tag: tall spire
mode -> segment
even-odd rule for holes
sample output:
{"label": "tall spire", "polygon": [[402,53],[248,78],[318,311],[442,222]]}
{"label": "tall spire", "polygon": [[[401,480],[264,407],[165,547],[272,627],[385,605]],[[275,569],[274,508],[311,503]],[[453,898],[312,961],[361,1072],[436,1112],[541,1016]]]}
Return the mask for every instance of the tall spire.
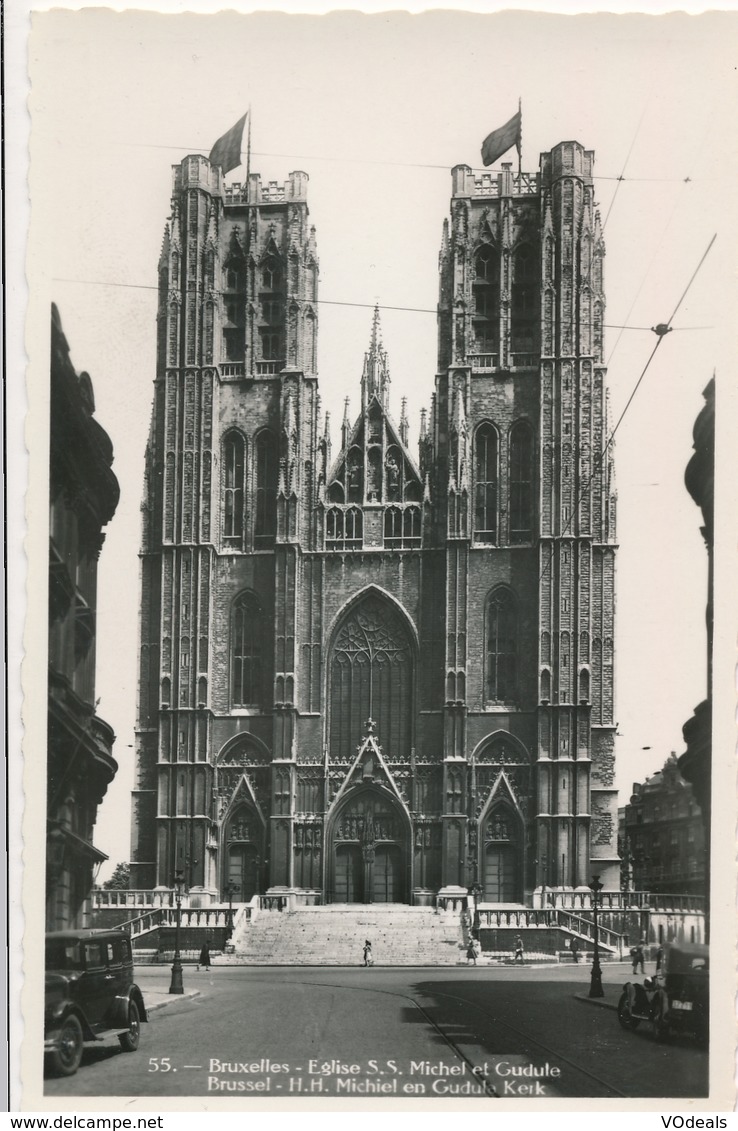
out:
{"label": "tall spire", "polygon": [[370,346],[369,350],[365,355],[362,379],[362,407],[366,408],[372,396],[376,396],[384,408],[388,409],[389,386],[390,380],[387,362],[387,356],[381,342],[381,334],[379,308],[377,303],[374,310]]}

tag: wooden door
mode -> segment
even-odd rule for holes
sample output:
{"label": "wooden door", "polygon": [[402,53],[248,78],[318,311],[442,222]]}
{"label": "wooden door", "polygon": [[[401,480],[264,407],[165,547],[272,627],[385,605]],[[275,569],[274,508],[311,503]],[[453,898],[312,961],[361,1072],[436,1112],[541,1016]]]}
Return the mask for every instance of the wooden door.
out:
{"label": "wooden door", "polygon": [[373,874],[373,902],[389,903],[402,902],[402,896],[401,851],[397,845],[379,845],[375,850]]}
{"label": "wooden door", "polygon": [[230,884],[235,902],[248,902],[258,891],[258,855],[255,845],[232,845],[229,850],[228,884]]}
{"label": "wooden door", "polygon": [[362,862],[361,851],[358,845],[343,844],[336,847],[335,868],[335,887],[334,902],[345,903],[361,902],[363,897],[362,888]]}
{"label": "wooden door", "polygon": [[516,849],[510,845],[488,845],[485,852],[484,883],[484,902],[509,903],[516,902],[518,896],[516,878]]}

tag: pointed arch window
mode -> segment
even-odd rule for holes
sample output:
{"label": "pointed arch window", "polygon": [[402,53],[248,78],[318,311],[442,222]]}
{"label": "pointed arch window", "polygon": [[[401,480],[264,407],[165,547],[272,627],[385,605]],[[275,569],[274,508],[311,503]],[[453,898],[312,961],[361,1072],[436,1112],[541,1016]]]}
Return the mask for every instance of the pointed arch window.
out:
{"label": "pointed arch window", "polygon": [[517,697],[518,659],[518,617],[515,599],[509,590],[499,589],[492,594],[488,603],[486,631],[487,642],[486,653],[486,699],[488,703],[513,703]]}
{"label": "pointed arch window", "polygon": [[[532,353],[537,349],[538,269],[536,255],[532,245],[522,244],[514,251],[511,296],[511,345],[513,353]],[[524,364],[523,358],[519,358],[514,364]]]}
{"label": "pointed arch window", "polygon": [[497,543],[498,456],[498,439],[496,429],[490,424],[484,424],[477,430],[475,442],[475,539],[480,542]]}
{"label": "pointed arch window", "polygon": [[367,719],[372,718],[376,724],[378,741],[389,759],[409,757],[412,731],[413,670],[413,650],[409,632],[398,612],[379,597],[367,596],[346,615],[337,632],[330,658],[330,751],[333,756],[351,757],[366,732]]}
{"label": "pointed arch window", "polygon": [[237,432],[231,432],[226,436],[223,446],[223,538],[227,543],[241,545],[243,539],[245,507],[245,481],[246,445],[243,436]]}
{"label": "pointed arch window", "polygon": [[241,593],[234,603],[231,634],[231,698],[233,707],[258,707],[262,705],[264,684],[263,651],[264,620],[260,604],[252,592]]}
{"label": "pointed arch window", "polygon": [[510,436],[509,461],[510,465],[509,482],[509,505],[510,541],[513,545],[530,542],[532,538],[533,508],[533,435],[531,425],[525,421],[519,421],[513,425]]}
{"label": "pointed arch window", "polygon": [[266,257],[261,266],[261,278],[264,289],[269,290],[276,291],[281,289],[283,276],[280,262],[274,255]]}
{"label": "pointed arch window", "polygon": [[254,535],[256,540],[263,542],[272,541],[276,533],[276,495],[278,471],[276,446],[274,438],[269,432],[263,432],[258,435],[255,445],[255,518]]}
{"label": "pointed arch window", "polygon": [[493,245],[486,243],[480,246],[474,256],[474,268],[472,285],[473,301],[474,335],[477,349],[483,352],[497,349],[499,306],[499,284],[500,270],[499,253]]}

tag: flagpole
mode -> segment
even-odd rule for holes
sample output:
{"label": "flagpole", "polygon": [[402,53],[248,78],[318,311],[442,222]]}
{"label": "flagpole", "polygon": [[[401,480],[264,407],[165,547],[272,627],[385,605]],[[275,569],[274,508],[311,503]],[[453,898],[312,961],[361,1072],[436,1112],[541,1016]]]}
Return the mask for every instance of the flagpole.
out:
{"label": "flagpole", "polygon": [[247,171],[246,179],[247,189],[247,203],[250,199],[250,177],[251,155],[251,104],[249,104],[248,113],[247,153],[247,161],[246,165]]}
{"label": "flagpole", "polygon": [[522,174],[522,100],[519,96],[519,120],[518,143],[517,150],[518,148],[518,168],[519,178]]}

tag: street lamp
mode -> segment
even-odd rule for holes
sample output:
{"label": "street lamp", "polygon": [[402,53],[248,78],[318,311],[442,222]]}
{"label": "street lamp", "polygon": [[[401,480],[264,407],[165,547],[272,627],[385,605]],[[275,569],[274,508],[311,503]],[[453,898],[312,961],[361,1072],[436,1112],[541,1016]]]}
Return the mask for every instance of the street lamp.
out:
{"label": "street lamp", "polygon": [[228,915],[227,938],[230,939],[233,932],[233,916],[232,903],[235,890],[233,883],[229,882],[226,889],[226,893],[228,900]]}
{"label": "street lamp", "polygon": [[182,965],[179,946],[180,940],[181,907],[183,883],[184,877],[182,871],[176,870],[174,879],[176,910],[175,949],[169,993],[174,994],[183,994]]}
{"label": "street lamp", "polygon": [[481,885],[475,881],[470,890],[471,896],[472,894],[474,910],[471,935],[474,939],[479,939],[480,925],[480,916],[478,908],[478,900],[483,890]]}
{"label": "street lamp", "polygon": [[589,998],[604,997],[604,992],[602,984],[602,974],[599,956],[598,919],[598,897],[604,886],[599,879],[599,875],[594,875],[588,887],[592,893],[593,922],[594,938],[594,951],[589,994]]}

